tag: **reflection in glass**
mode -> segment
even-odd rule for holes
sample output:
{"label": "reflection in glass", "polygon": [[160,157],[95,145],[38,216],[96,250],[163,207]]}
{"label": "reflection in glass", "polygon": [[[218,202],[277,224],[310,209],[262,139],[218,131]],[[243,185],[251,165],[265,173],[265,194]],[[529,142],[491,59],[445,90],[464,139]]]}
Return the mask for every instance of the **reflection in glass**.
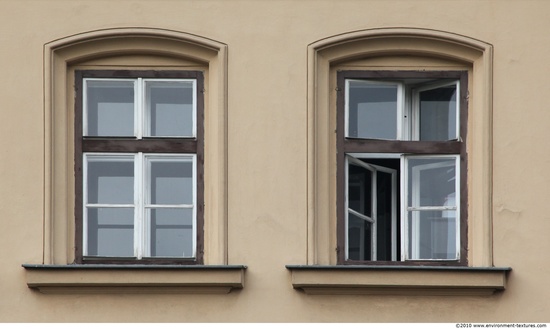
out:
{"label": "reflection in glass", "polygon": [[86,99],[85,136],[134,136],[134,81],[99,80],[86,80]]}
{"label": "reflection in glass", "polygon": [[449,157],[427,158],[410,158],[408,161],[408,204],[413,207],[430,206],[455,206],[454,198],[449,199],[448,196],[456,193],[456,157]]}
{"label": "reflection in glass", "polygon": [[353,80],[349,80],[348,109],[348,137],[379,139],[397,139],[397,131],[398,87],[396,84],[382,83],[375,83],[367,81]]}
{"label": "reflection in glass", "polygon": [[150,171],[150,198],[149,202],[152,204],[193,204],[193,161],[189,158],[184,160],[178,159],[168,160],[148,159]]}
{"label": "reflection in glass", "polygon": [[458,227],[458,210],[456,197],[458,189],[457,178],[457,156],[452,156],[444,157],[425,157],[409,158],[407,163],[408,169],[408,203],[407,216],[409,257],[413,259],[457,259],[458,255],[457,245]]}
{"label": "reflection in glass", "polygon": [[87,231],[88,251],[87,256],[133,257],[134,253],[133,251],[134,219],[134,208],[87,208]]}
{"label": "reflection in glass", "polygon": [[457,139],[457,118],[456,85],[446,86],[419,92],[420,120],[420,140],[431,141],[439,141]]}
{"label": "reflection in glass", "polygon": [[91,204],[134,204],[134,168],[133,157],[126,160],[121,159],[115,160],[94,159],[89,157],[88,160],[87,175],[88,197],[87,202]]}
{"label": "reflection in glass", "polygon": [[457,258],[457,252],[456,248],[457,242],[457,231],[456,210],[433,210],[427,211],[409,211],[409,249],[413,259],[441,259],[448,260]]}
{"label": "reflection in glass", "polygon": [[150,248],[150,257],[193,257],[193,209],[159,208],[147,210],[149,222]]}
{"label": "reflection in glass", "polygon": [[146,81],[146,89],[147,115],[150,121],[148,125],[149,136],[162,136],[166,137],[171,136],[184,136],[189,137],[194,136],[194,82],[190,81]]}

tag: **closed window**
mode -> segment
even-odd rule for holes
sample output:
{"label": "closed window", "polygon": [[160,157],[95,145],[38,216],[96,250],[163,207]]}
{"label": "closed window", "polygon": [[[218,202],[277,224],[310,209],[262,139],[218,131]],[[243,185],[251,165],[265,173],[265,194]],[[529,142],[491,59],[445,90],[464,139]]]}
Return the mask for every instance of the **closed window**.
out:
{"label": "closed window", "polygon": [[337,124],[338,222],[338,259],[339,263],[406,262],[437,264],[466,264],[467,218],[465,202],[467,198],[466,169],[467,72],[449,71],[339,71],[338,76]]}
{"label": "closed window", "polygon": [[202,180],[203,136],[202,126],[203,108],[202,92],[203,78],[202,73],[197,71],[76,71],[77,99],[75,117],[76,221],[76,261],[84,263],[202,263],[203,235],[203,184]]}

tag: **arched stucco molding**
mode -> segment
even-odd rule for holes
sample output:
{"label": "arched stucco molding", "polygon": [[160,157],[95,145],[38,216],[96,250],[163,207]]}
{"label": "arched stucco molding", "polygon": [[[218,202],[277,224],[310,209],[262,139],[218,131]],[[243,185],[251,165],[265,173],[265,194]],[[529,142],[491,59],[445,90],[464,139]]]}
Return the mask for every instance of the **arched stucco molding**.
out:
{"label": "arched stucco molding", "polygon": [[[206,111],[204,120],[205,138],[209,142],[205,147],[205,185],[213,187],[204,192],[209,205],[205,208],[205,263],[222,265],[227,263],[227,96],[227,45],[214,40],[195,35],[171,30],[148,28],[115,28],[85,32],[54,40],[44,45],[44,227],[43,264],[68,264],[74,260],[74,204],[73,117],[74,99],[72,83],[74,67],[85,65],[106,66],[112,68],[141,65],[149,68],[182,67],[191,67],[204,69],[206,73],[205,94]],[[142,55],[141,64],[125,65],[123,60]]]}
{"label": "arched stucco molding", "polygon": [[[146,28],[118,28],[116,29],[104,29],[77,34],[49,42],[45,46],[45,57],[46,63],[51,60],[55,62],[60,61],[70,64],[87,60],[93,58],[124,54],[150,54],[188,58],[194,58],[200,61],[208,60],[207,51],[225,60],[227,51],[227,45],[216,41],[191,34],[170,30]],[[161,48],[157,47],[158,43],[175,46]]]}
{"label": "arched stucco molding", "polygon": [[[411,51],[423,54],[427,56],[439,56],[459,60],[472,61],[482,53],[492,56],[492,46],[487,43],[468,37],[452,33],[434,30],[414,28],[384,28],[355,31],[341,34],[319,40],[310,44],[308,48],[310,55],[336,49],[346,49],[346,45],[362,45],[366,46],[360,50],[342,53],[338,56],[328,59],[332,61],[345,60],[351,56],[365,56],[381,54],[390,55],[406,54]],[[449,52],[449,48],[454,49],[456,53]]]}
{"label": "arched stucco molding", "polygon": [[492,251],[492,76],[493,46],[485,42],[457,34],[434,30],[413,28],[383,28],[356,31],[336,35],[313,42],[308,47],[308,228],[307,263],[311,265],[335,265],[336,236],[335,229],[336,206],[335,167],[334,119],[332,115],[334,106],[331,102],[332,85],[331,68],[353,61],[387,57],[412,56],[425,59],[442,59],[468,68],[471,73],[470,80],[469,116],[468,123],[468,186],[469,190],[468,221],[469,266],[493,266]]}

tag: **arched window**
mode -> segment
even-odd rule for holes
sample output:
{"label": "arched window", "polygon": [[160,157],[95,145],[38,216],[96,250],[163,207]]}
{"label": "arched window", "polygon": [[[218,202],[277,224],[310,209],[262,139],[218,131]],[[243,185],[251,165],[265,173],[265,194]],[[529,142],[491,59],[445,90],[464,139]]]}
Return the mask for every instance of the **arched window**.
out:
{"label": "arched window", "polygon": [[[480,41],[454,34],[432,30],[397,28],[357,31],[324,39],[309,45],[308,90],[309,143],[308,166],[308,264],[340,264],[357,261],[450,261],[469,266],[492,266],[491,195],[492,46]],[[413,184],[413,179],[449,170],[453,172],[451,179],[457,183],[438,194],[439,201],[420,203],[422,185]],[[379,188],[384,177],[395,181],[387,186],[391,192],[376,195],[372,181],[374,176],[379,176]],[[436,111],[426,104],[436,94],[446,99],[446,111]],[[371,209],[378,200],[388,220],[376,222]],[[441,220],[419,221],[430,214]],[[442,145],[456,146],[456,150],[442,149]],[[439,165],[444,166],[439,169],[422,169]],[[443,213],[453,217],[443,221]],[[417,158],[430,155],[432,160]],[[445,238],[435,231],[446,232]],[[360,184],[360,175],[366,181]],[[385,207],[381,199],[388,200]]]}
{"label": "arched window", "polygon": [[[55,264],[92,261],[142,262],[147,259],[151,262],[205,264],[226,264],[226,207],[226,79],[226,45],[209,39],[174,31],[155,29],[127,28],[93,31],[53,41],[45,46],[45,201],[44,264]],[[120,195],[104,194],[101,188],[114,184],[122,190]],[[190,200],[160,200],[175,190]],[[173,168],[172,177],[165,177],[167,170],[159,171],[160,166]],[[112,234],[122,238],[116,244],[110,243]],[[212,187],[205,191],[202,187],[205,183]],[[172,227],[170,235],[162,227]],[[118,175],[111,174],[119,169],[123,171]],[[177,127],[171,123],[182,121]],[[181,185],[172,186],[178,180]]]}
{"label": "arched window", "polygon": [[492,261],[491,200],[492,45],[463,36],[432,30],[401,28],[354,31],[313,42],[308,48],[308,224],[307,265],[286,265],[291,272],[292,286],[309,294],[405,294],[486,295],[505,288],[507,268],[494,267]]}

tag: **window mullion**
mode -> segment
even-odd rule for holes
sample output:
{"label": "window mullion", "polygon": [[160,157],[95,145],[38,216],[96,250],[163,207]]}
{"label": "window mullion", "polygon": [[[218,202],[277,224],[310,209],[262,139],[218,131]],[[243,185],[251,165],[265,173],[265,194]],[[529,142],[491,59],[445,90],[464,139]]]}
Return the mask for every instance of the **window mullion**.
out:
{"label": "window mullion", "polygon": [[396,187],[397,187],[397,180],[395,171],[393,172],[391,178],[391,184],[392,188],[391,201],[392,212],[391,219],[391,232],[392,246],[391,257],[392,261],[396,261],[397,259],[397,201],[397,195],[398,191]]}
{"label": "window mullion", "polygon": [[459,82],[455,82],[456,90],[456,99],[455,110],[456,114],[455,121],[456,122],[455,126],[456,132],[456,136],[457,140],[462,142],[461,129],[461,121],[460,123],[461,111],[460,107],[461,101],[461,93],[460,89],[461,87]]}
{"label": "window mullion", "polygon": [[82,174],[83,194],[82,199],[83,197],[82,215],[83,220],[82,233],[82,255],[88,255],[88,213],[87,209],[88,199],[88,178],[87,180],[88,165],[87,156],[84,154],[82,154],[83,160],[82,166],[83,166]]}
{"label": "window mullion", "polygon": [[137,130],[136,135],[137,139],[142,139],[144,135],[144,126],[145,122],[144,113],[144,106],[145,102],[144,98],[145,96],[143,90],[143,78],[137,78],[136,94],[136,99],[135,103],[136,103],[135,111]]}
{"label": "window mullion", "polygon": [[406,159],[404,155],[401,155],[400,160],[400,170],[401,174],[400,177],[400,189],[401,193],[400,204],[400,229],[401,241],[400,245],[401,249],[401,260],[404,261],[410,258],[408,254],[408,250],[407,246],[409,242],[408,236],[407,205],[407,201],[406,194],[403,192],[406,191],[406,185],[405,183],[408,178],[407,174],[405,161]]}
{"label": "window mullion", "polygon": [[82,116],[81,120],[82,124],[82,136],[87,136],[88,134],[88,90],[87,92],[88,79],[82,79]]}
{"label": "window mullion", "polygon": [[143,153],[139,152],[134,156],[135,175],[134,173],[135,178],[134,187],[135,185],[134,196],[135,209],[134,218],[135,218],[134,223],[135,230],[134,233],[134,246],[135,250],[134,252],[137,258],[138,259],[142,259],[144,252],[144,227],[143,223],[144,219],[143,200],[144,188],[143,157]]}
{"label": "window mullion", "polygon": [[411,96],[410,99],[410,109],[411,113],[410,114],[411,120],[409,125],[411,130],[410,140],[419,141],[420,139],[420,103],[419,90],[413,89],[409,91]]}
{"label": "window mullion", "polygon": [[[344,256],[344,260],[349,259],[349,203],[349,168],[350,160],[349,162],[350,156],[344,156],[344,168],[343,191],[344,196],[343,199],[344,207],[345,211],[343,211],[344,219],[344,224],[343,222],[344,230],[344,246],[343,250]],[[346,93],[346,102],[348,97]],[[346,136],[347,134],[347,127],[346,129]],[[345,89],[347,90],[347,86]]]}
{"label": "window mullion", "polygon": [[[344,135],[342,136],[349,136],[349,88],[350,80],[348,79],[344,79],[345,83],[344,94],[345,92],[344,101],[344,112],[343,110],[344,118]],[[347,163],[346,166],[347,168]],[[346,257],[347,259],[347,254]]]}
{"label": "window mullion", "polygon": [[[461,229],[461,216],[460,212],[462,211],[460,206],[461,204],[461,173],[460,156],[456,156],[455,171],[455,201],[456,213],[455,217],[456,225],[455,229],[456,229],[455,235],[456,235],[455,241],[456,247],[456,259],[460,261],[461,255],[460,257],[461,249],[461,235],[460,237]],[[458,129],[456,133],[460,136]],[[460,95],[459,93],[456,94]]]}
{"label": "window mullion", "polygon": [[[418,259],[420,255],[419,245],[420,225],[420,212],[416,211],[414,212],[410,212],[407,210],[407,215],[411,216],[411,227],[409,227],[412,233],[406,232],[408,237],[410,233],[410,236],[413,241],[409,241],[411,244],[411,253],[409,257],[414,259]],[[416,176],[414,170],[411,178],[407,176],[406,186],[407,189],[403,190],[404,194],[404,198],[409,199],[408,193],[412,193],[411,200],[412,205],[419,205],[421,201],[420,198],[420,182],[419,172],[416,173]],[[409,157],[406,157],[406,166],[407,174],[408,176],[409,170]],[[408,209],[411,205],[407,202],[407,207]],[[409,186],[409,179],[413,180],[412,181]]]}
{"label": "window mullion", "polygon": [[378,214],[377,205],[377,172],[375,169],[372,174],[371,189],[371,213],[373,220],[371,231],[371,260],[376,261],[377,259],[377,225],[378,219],[377,212]]}
{"label": "window mullion", "polygon": [[409,119],[410,115],[407,104],[407,98],[405,95],[406,89],[404,83],[398,83],[397,104],[397,140],[410,140],[409,133]]}
{"label": "window mullion", "polygon": [[197,87],[197,81],[195,78],[193,81],[192,79],[193,87],[193,91],[192,95],[193,99],[192,101],[193,105],[192,118],[193,122],[192,129],[192,136],[196,138],[197,136],[197,105],[198,107],[197,100],[197,94],[203,91],[199,91]]}
{"label": "window mullion", "polygon": [[192,180],[193,189],[192,187],[193,193],[192,201],[193,203],[193,232],[192,230],[193,238],[193,248],[192,246],[193,253],[193,257],[197,257],[197,209],[199,205],[197,203],[197,181],[198,177],[197,172],[197,156],[195,153],[192,158],[193,166],[193,175],[192,173],[193,181]]}

